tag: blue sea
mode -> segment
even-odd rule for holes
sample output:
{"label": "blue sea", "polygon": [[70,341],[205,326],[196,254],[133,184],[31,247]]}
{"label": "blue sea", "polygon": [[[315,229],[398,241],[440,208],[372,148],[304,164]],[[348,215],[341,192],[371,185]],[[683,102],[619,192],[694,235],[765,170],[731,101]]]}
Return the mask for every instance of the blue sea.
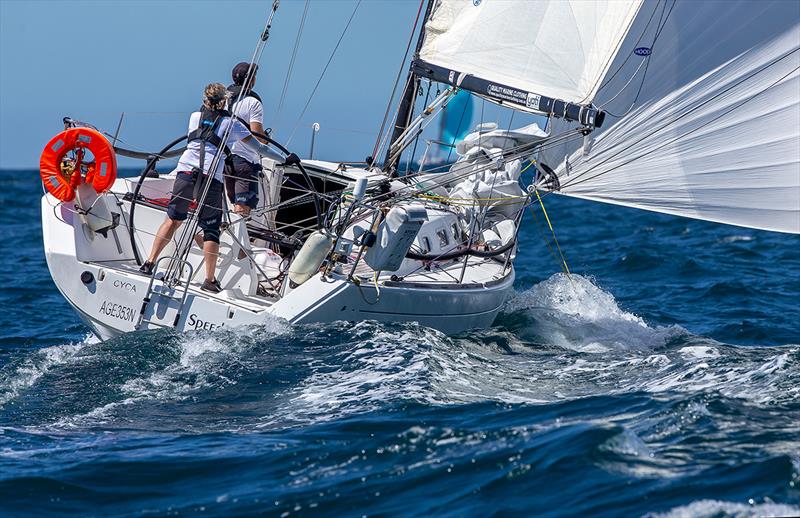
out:
{"label": "blue sea", "polygon": [[0,172],[0,253],[0,516],[266,515],[271,516],[777,516],[800,515],[800,237],[731,227],[552,196],[544,198],[573,275],[563,275],[533,219],[524,220],[515,294],[492,328],[450,337],[416,324],[387,325],[369,322],[292,326],[277,319],[249,328],[179,334],[164,329],[99,343],[79,320],[52,284],[43,255],[39,209],[40,185],[36,171]]}

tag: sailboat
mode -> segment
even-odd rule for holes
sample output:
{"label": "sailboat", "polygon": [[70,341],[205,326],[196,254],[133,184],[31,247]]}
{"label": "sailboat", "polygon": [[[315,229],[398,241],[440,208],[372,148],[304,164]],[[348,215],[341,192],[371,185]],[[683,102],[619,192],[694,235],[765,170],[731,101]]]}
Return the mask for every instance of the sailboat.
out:
{"label": "sailboat", "polygon": [[[170,327],[181,331],[255,324],[276,316],[294,323],[371,320],[390,322],[414,321],[450,334],[490,326],[513,290],[518,239],[526,210],[555,194],[728,224],[780,232],[800,233],[800,3],[783,1],[703,0],[430,0],[420,5],[421,29],[400,99],[383,141],[382,158],[356,164],[309,160],[289,166],[264,158],[260,190],[261,205],[246,218],[227,213],[216,272],[223,291],[217,294],[201,291],[203,255],[194,243],[194,214],[163,253],[152,276],[138,272],[165,212],[175,175],[158,173],[158,162],[177,155],[184,135],[154,153],[136,153],[109,142],[108,135],[84,123],[65,118],[65,129],[46,145],[40,167],[45,190],[41,203],[45,255],[56,286],[86,324],[103,340],[133,331]],[[547,122],[511,129],[484,122],[452,146],[458,159],[450,165],[425,165],[401,175],[399,165],[426,128],[460,90],[517,112],[540,115]],[[137,178],[116,178],[116,155],[142,158],[146,164]],[[415,113],[415,95],[421,83],[438,84],[441,93]],[[278,5],[275,1],[254,58],[259,56]]]}

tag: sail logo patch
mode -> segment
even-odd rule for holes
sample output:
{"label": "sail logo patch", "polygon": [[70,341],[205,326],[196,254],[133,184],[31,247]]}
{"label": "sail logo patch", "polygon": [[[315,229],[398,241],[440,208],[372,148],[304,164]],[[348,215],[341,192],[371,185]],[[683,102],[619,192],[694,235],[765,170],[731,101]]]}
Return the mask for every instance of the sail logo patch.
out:
{"label": "sail logo patch", "polygon": [[634,50],[634,54],[638,56],[642,56],[643,57],[651,55],[652,51],[653,50],[649,47],[639,47]]}
{"label": "sail logo patch", "polygon": [[532,93],[528,93],[525,104],[527,108],[537,110],[539,109],[540,100],[540,96]]}

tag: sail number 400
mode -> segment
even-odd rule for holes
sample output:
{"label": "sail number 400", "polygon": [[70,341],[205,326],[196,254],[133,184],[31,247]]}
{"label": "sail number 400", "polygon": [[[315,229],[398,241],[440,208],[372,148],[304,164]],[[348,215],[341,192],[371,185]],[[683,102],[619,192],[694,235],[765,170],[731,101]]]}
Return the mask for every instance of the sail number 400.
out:
{"label": "sail number 400", "polygon": [[104,301],[101,306],[100,313],[126,321],[134,322],[136,316],[136,311],[132,308],[120,304]]}

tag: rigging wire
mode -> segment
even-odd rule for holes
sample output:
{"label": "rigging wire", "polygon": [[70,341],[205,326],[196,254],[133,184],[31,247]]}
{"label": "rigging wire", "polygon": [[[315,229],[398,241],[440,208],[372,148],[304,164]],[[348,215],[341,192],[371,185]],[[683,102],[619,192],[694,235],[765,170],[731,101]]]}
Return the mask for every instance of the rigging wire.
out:
{"label": "rigging wire", "polygon": [[[397,76],[393,86],[392,92],[389,98],[386,109],[379,132],[377,133],[376,140],[372,155],[373,159],[377,158],[382,137],[385,127],[397,89],[409,53],[419,21],[422,10],[425,0],[420,0],[420,2],[414,24],[410,33],[409,38],[405,52],[399,68]],[[408,74],[410,79],[413,74]],[[407,83],[406,88],[409,87]]]}
{"label": "rigging wire", "polygon": [[[545,146],[537,143],[535,145],[525,144],[508,149],[486,154],[487,161],[485,165],[474,168],[469,167],[463,172],[453,175],[447,174],[439,181],[430,178],[432,184],[427,187],[422,187],[417,184],[407,186],[391,192],[401,200],[409,199],[434,189],[467,177],[473,174],[489,170],[494,167],[494,159],[503,158],[508,161],[528,156]],[[554,141],[550,145],[558,145],[560,141],[567,141],[583,137],[573,129],[546,142]],[[446,164],[427,171],[421,171],[405,177],[411,179],[423,175],[427,176],[451,167],[451,164]],[[369,199],[375,201],[388,196],[388,194],[380,194]],[[409,191],[407,194],[398,196],[398,192]]]}
{"label": "rigging wire", "polygon": [[530,212],[532,216],[538,233],[541,238],[545,244],[547,249],[555,263],[560,265],[559,266],[563,271],[563,267],[556,254],[550,241],[547,237],[537,216],[532,204],[529,204]]}
{"label": "rigging wire", "polygon": [[[404,176],[408,174],[411,164],[414,160],[416,153],[417,148],[421,135],[421,133],[417,135],[414,141],[414,145],[410,157],[407,159],[406,166],[404,173]],[[425,99],[423,105],[423,106],[427,107],[432,84],[431,85],[431,81],[428,81],[428,85],[426,91]]]}
{"label": "rigging wire", "polygon": [[[630,19],[627,26],[620,37],[613,52],[608,57],[602,68],[603,71],[607,71],[608,67],[610,67],[613,62],[622,45],[638,14],[638,8],[637,13]],[[601,81],[605,74],[604,72],[592,85],[592,89],[590,91],[578,104],[583,104],[589,101],[590,92],[599,90],[597,83]],[[597,90],[594,88],[597,87]]]}
{"label": "rigging wire", "polygon": [[[193,217],[189,218],[185,225],[182,225],[182,231],[179,238],[177,248],[180,252],[171,257],[166,268],[165,278],[173,282],[178,282],[182,271],[182,263],[188,256],[199,225],[200,214],[202,209],[198,209]],[[229,119],[229,123],[224,131],[216,152],[208,169],[208,176],[202,170],[198,182],[204,177],[208,177],[204,181],[202,192],[198,200],[198,207],[203,207],[205,203],[226,145],[233,125],[233,119]],[[248,85],[255,73],[255,66],[259,61],[268,40],[272,21],[279,6],[279,0],[274,0],[268,16],[253,53],[248,71],[243,84]],[[241,89],[235,102],[240,102],[243,98],[245,90]],[[201,149],[201,156],[205,154],[205,143]],[[227,218],[227,212],[222,210],[223,216]]]}
{"label": "rigging wire", "polygon": [[[467,101],[464,105],[457,129],[453,137],[453,139],[449,148],[448,154],[446,162],[449,162],[452,152],[461,129],[466,112],[472,100],[471,97],[472,94],[468,92],[469,97]],[[482,117],[483,115],[483,104],[482,106]],[[479,133],[479,140],[481,135],[483,133]]]}
{"label": "rigging wire", "polygon": [[[381,154],[385,145],[390,145],[389,140],[392,133],[391,131],[386,131],[385,135],[381,134],[378,134],[378,141],[372,155],[374,163],[375,158]],[[391,120],[391,126],[396,125],[401,107],[401,103],[398,103]],[[413,76],[409,74],[406,81],[404,89],[408,87],[412,80]]]}
{"label": "rigging wire", "polygon": [[299,116],[285,145],[288,146],[292,140],[316,92],[328,69],[356,14],[363,0],[357,0],[353,10],[345,26],[320,75]]}
{"label": "rigging wire", "polygon": [[[643,88],[647,75],[651,58],[649,54],[644,61],[645,65],[644,71],[642,75],[642,79],[640,83],[636,94],[629,108],[623,114],[615,114],[606,110],[605,109],[607,115],[612,117],[619,118],[626,116],[635,107]],[[677,0],[674,0],[665,16],[662,8],[662,15],[663,19],[660,17],[658,24],[658,28],[650,46],[651,54],[672,12]],[[633,76],[614,97],[605,103],[604,106],[608,104],[613,100],[629,85],[633,78]],[[639,69],[638,67],[636,73]]]}
{"label": "rigging wire", "polygon": [[294,44],[287,72],[279,99],[279,103],[275,114],[273,128],[278,125],[279,118],[283,108],[288,88],[295,63],[298,50],[307,16],[310,3],[310,0],[306,0]]}
{"label": "rigging wire", "polygon": [[[606,73],[605,79],[598,89],[598,91],[601,90],[613,80],[616,76],[624,67],[630,59],[633,54],[632,53],[627,55],[623,61],[610,76]],[[638,48],[640,44],[651,24],[656,12],[658,11],[658,1],[655,7],[652,11],[647,23],[640,34],[633,48]],[[660,18],[663,17],[663,13],[666,7],[667,0],[660,0],[662,3],[662,13]]]}

